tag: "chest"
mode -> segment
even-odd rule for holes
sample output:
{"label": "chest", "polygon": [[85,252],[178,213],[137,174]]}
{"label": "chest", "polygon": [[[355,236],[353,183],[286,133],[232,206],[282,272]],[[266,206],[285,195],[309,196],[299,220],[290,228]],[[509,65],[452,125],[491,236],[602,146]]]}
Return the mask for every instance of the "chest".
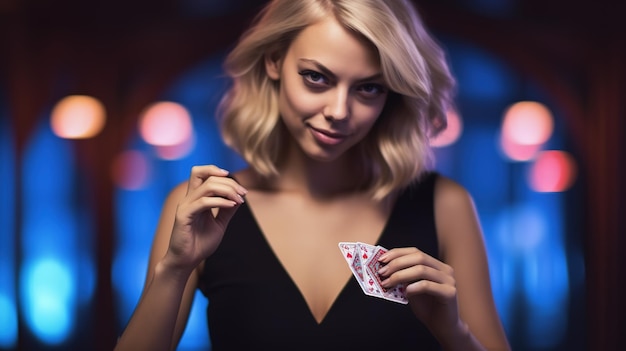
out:
{"label": "chest", "polygon": [[[212,343],[215,349],[233,349],[233,345],[241,345],[241,349],[251,349],[263,344],[274,350],[293,349],[293,344],[304,350],[336,349],[342,345],[347,349],[370,349],[385,348],[430,350],[429,346],[434,340],[406,306],[365,295],[352,275],[336,244],[340,241],[378,242],[388,248],[414,246],[434,255],[437,246],[432,221],[432,212],[430,208],[399,201],[391,212],[386,212],[358,203],[329,204],[321,209],[293,202],[290,206],[280,207],[277,201],[260,202],[253,195],[231,220],[220,247],[207,261],[199,283],[202,291],[209,299],[208,320]],[[287,254],[281,253],[281,247],[294,249]],[[264,211],[272,212],[265,217]],[[351,210],[340,210],[344,206]]]}
{"label": "chest", "polygon": [[253,195],[248,197],[251,211],[266,241],[278,260],[299,290],[317,321],[321,321],[346,283],[351,277],[351,273],[338,248],[338,243],[343,241],[376,243],[383,231],[390,213],[389,208],[380,203],[373,202],[368,199],[345,199],[329,202],[315,202],[291,198],[282,198],[258,196]]}

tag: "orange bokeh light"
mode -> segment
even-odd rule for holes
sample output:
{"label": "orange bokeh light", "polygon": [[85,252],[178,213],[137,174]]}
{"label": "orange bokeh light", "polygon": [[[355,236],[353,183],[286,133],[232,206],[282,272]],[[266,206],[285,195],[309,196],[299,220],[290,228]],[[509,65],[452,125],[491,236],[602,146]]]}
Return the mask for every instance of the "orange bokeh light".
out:
{"label": "orange bokeh light", "polygon": [[56,135],[62,138],[73,139],[83,139],[90,138],[98,134],[104,128],[106,117],[105,109],[102,103],[98,100],[92,97],[83,95],[70,95],[60,100],[53,108],[50,121],[52,130]]}
{"label": "orange bokeh light", "polygon": [[186,108],[177,103],[171,102],[158,102],[148,107],[142,114],[139,121],[139,131],[142,138],[149,144],[159,146],[169,146],[182,144],[191,137],[193,128],[190,115]]}
{"label": "orange bokeh light", "polygon": [[549,150],[540,152],[530,170],[529,175],[529,183],[531,188],[538,192],[561,192],[567,190],[573,183],[576,177],[577,169],[576,163],[572,156],[567,152],[555,150]]}

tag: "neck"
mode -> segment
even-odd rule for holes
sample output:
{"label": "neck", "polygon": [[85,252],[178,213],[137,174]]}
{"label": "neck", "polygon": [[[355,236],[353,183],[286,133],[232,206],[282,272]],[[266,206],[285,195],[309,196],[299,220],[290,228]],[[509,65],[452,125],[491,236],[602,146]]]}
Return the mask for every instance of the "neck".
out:
{"label": "neck", "polygon": [[292,145],[286,153],[279,167],[280,176],[274,181],[273,188],[288,191],[299,192],[316,198],[325,199],[357,192],[362,189],[364,180],[362,168],[359,162],[359,158],[353,150],[332,161],[320,161],[314,160],[302,153],[301,148]]}

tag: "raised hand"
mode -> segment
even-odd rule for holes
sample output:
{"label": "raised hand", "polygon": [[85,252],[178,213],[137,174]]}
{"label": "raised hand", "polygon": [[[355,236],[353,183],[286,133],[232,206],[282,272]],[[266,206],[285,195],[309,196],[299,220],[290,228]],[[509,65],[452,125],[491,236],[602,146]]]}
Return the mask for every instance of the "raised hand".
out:
{"label": "raised hand", "polygon": [[382,284],[386,289],[401,284],[406,285],[406,293],[410,307],[415,315],[437,336],[445,337],[447,334],[455,332],[457,328],[462,328],[463,324],[460,320],[458,310],[456,284],[452,267],[434,258],[415,248],[397,248],[389,251],[380,257],[379,261],[386,265],[378,271],[383,280]]}
{"label": "raised hand", "polygon": [[244,202],[243,196],[247,193],[246,189],[237,183],[234,179],[227,177],[228,172],[215,166],[196,166],[192,168],[187,190],[185,197],[178,203],[175,219],[168,249],[164,261],[177,268],[187,270],[192,270],[204,259],[209,256],[216,250],[222,239],[226,227],[239,205]]}

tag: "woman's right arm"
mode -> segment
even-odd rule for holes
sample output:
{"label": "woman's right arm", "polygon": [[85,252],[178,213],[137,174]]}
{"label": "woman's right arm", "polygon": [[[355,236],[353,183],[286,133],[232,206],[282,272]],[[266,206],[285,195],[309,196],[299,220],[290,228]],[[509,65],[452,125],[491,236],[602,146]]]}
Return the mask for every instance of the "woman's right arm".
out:
{"label": "woman's right arm", "polygon": [[130,320],[116,346],[115,350],[166,350],[175,349],[185,327],[198,280],[197,267],[217,249],[229,220],[243,200],[246,190],[230,178],[226,177],[228,173],[214,166],[197,166],[192,169],[189,181],[176,187],[168,196],[164,204],[152,246],[146,282],[142,296]]}

